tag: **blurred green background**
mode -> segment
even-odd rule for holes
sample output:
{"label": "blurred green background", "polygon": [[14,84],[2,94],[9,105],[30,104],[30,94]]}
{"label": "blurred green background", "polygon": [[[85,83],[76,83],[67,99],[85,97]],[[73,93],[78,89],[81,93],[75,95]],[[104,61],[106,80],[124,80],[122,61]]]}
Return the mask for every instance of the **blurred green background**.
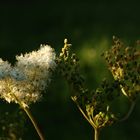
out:
{"label": "blurred green background", "polygon": [[[86,79],[87,84],[90,89],[98,87],[101,80],[105,77],[109,78],[111,77],[110,73],[107,69],[105,62],[101,57],[101,53],[110,48],[112,43],[112,36],[116,35],[128,44],[135,44],[136,40],[140,39],[140,20],[139,15],[140,11],[139,7],[140,3],[133,1],[119,0],[115,1],[87,0],[86,1],[80,0],[65,0],[27,1],[17,1],[0,1],[0,57],[13,63],[15,62],[15,55],[31,51],[39,48],[40,44],[49,44],[54,48],[58,55],[63,45],[64,38],[68,38],[69,42],[73,44],[72,50],[77,53],[80,59],[81,66],[81,70]],[[48,88],[42,101],[42,102],[31,105],[31,110],[37,121],[47,140],[93,140],[93,130],[86,120],[82,116],[74,103],[71,101],[70,96],[69,88],[66,82],[58,76],[54,76],[52,82]],[[108,127],[102,130],[101,137],[100,135],[101,140],[139,140],[140,134],[139,132],[140,128],[140,121],[139,123],[140,114],[139,107],[140,103],[138,103],[130,118],[125,122]],[[24,128],[23,140],[37,140],[39,139],[32,125],[26,116]],[[8,111],[12,114],[18,109],[17,105],[7,103],[0,101],[1,110],[0,111],[0,119],[4,113]],[[119,100],[117,106],[122,113],[128,107],[127,102],[125,106],[124,100]],[[20,117],[18,117],[15,120],[20,123]]]}

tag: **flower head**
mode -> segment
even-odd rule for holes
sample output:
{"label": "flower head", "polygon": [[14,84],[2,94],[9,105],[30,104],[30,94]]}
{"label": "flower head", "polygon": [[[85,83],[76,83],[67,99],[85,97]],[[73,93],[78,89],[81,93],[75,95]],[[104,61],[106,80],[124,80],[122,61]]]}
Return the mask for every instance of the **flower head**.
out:
{"label": "flower head", "polygon": [[20,56],[16,56],[17,61],[14,67],[11,67],[11,66],[8,62],[0,60],[0,79],[1,77],[0,81],[0,97],[4,99],[9,102],[13,102],[18,103],[19,99],[24,106],[28,106],[30,103],[35,102],[40,99],[41,95],[41,93],[47,86],[50,81],[50,77],[52,73],[56,66],[55,59],[55,54],[54,49],[47,45],[41,45],[40,49],[36,51],[34,51],[30,53],[26,53],[25,55],[21,54]]}

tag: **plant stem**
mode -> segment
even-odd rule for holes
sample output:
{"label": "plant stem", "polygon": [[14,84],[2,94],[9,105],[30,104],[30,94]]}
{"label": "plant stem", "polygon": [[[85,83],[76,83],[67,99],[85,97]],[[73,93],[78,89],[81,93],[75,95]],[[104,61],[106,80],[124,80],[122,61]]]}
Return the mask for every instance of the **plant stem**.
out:
{"label": "plant stem", "polygon": [[128,111],[124,117],[119,121],[121,122],[127,120],[131,114],[135,106],[135,102],[132,102],[130,107]]}
{"label": "plant stem", "polygon": [[39,128],[38,127],[36,122],[35,121],[35,120],[28,109],[25,107],[23,108],[26,113],[31,121],[34,127],[37,132],[39,137],[40,137],[40,140],[45,140]]}
{"label": "plant stem", "polygon": [[38,126],[37,125],[36,121],[35,120],[31,114],[28,108],[23,105],[23,104],[17,97],[14,93],[10,94],[13,96],[22,109],[24,110],[31,121],[37,133],[40,138],[40,140],[45,140]]}
{"label": "plant stem", "polygon": [[119,122],[121,122],[127,120],[131,114],[135,106],[136,102],[131,100],[128,96],[124,89],[122,85],[120,85],[122,93],[128,98],[131,103],[131,105],[128,111],[125,115]]}
{"label": "plant stem", "polygon": [[94,140],[99,140],[99,129],[98,128],[94,128]]}
{"label": "plant stem", "polygon": [[71,98],[76,104],[78,108],[84,117],[90,124],[94,129],[96,127],[92,119],[87,116],[80,106],[77,102],[72,96]]}

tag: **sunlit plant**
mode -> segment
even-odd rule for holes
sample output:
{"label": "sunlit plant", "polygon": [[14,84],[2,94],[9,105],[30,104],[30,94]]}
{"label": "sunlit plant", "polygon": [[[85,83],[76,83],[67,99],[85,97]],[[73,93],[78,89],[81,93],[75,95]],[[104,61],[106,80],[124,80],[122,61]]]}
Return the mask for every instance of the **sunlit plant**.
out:
{"label": "sunlit plant", "polygon": [[[76,54],[71,52],[71,44],[69,44],[67,39],[64,40],[64,46],[59,56],[57,58],[54,49],[47,45],[41,45],[40,49],[36,51],[29,53],[19,55],[21,56],[16,56],[16,62],[13,67],[9,62],[0,59],[0,98],[8,102],[9,103],[13,102],[19,105],[21,109],[25,111],[31,121],[37,132],[41,140],[45,140],[42,134],[29,110],[31,104],[41,100],[42,96],[42,92],[46,89],[51,80],[51,76],[57,65],[57,71],[60,75],[64,77],[72,89],[72,93],[71,98],[74,102],[84,117],[94,129],[94,140],[99,140],[99,134],[103,128],[112,124],[126,120],[131,114],[135,106],[140,90],[140,51],[135,47],[130,47],[126,46],[117,38],[113,36],[113,44],[112,48],[108,51],[104,52],[102,55],[107,63],[109,69],[113,77],[113,80],[103,79],[101,83],[97,89],[90,90],[86,85],[85,80],[83,76],[80,71],[80,62]],[[124,116],[120,116],[119,113],[113,112],[112,106],[112,102],[122,96],[126,97],[130,102],[130,107],[128,111]],[[10,126],[10,134],[15,134],[15,129],[12,130]],[[15,128],[17,128],[17,124],[15,123]]]}
{"label": "sunlit plant", "polygon": [[[140,61],[139,63],[140,52],[135,48],[129,47],[125,47],[125,46],[120,40],[115,37],[113,37],[113,43],[114,43],[111,49],[102,54],[107,62],[109,70],[110,70],[114,78],[114,80],[110,82],[107,80],[103,80],[101,84],[97,89],[89,90],[85,85],[85,81],[83,77],[80,73],[79,60],[76,55],[75,53],[71,53],[70,49],[72,44],[68,44],[68,42],[66,38],[64,41],[64,46],[62,49],[62,51],[57,59],[57,63],[59,68],[59,72],[67,81],[71,87],[72,87],[73,91],[71,98],[76,104],[81,113],[93,128],[94,130],[94,138],[95,140],[99,140],[99,136],[101,129],[114,123],[120,122],[125,120],[129,117],[132,112],[135,105],[138,94],[140,90],[139,82],[140,78]],[[123,117],[118,115],[120,113],[113,113],[111,107],[112,109],[111,102],[112,102],[117,98],[118,98],[123,95],[128,98],[131,104],[129,111]]]}
{"label": "sunlit plant", "polygon": [[122,120],[126,120],[132,112],[138,98],[140,90],[140,52],[138,49],[138,43],[135,47],[125,46],[125,44],[117,38],[115,37],[113,37],[113,43],[114,43],[112,47],[109,51],[106,51],[103,55],[108,65],[109,70],[110,70],[115,80],[117,80],[119,84],[119,86],[121,90],[123,95],[129,100],[131,104],[129,112],[127,114]]}
{"label": "sunlit plant", "polygon": [[30,104],[35,103],[41,99],[42,95],[42,91],[44,91],[47,87],[51,80],[50,77],[56,66],[55,60],[56,55],[54,51],[50,46],[46,45],[41,45],[40,49],[36,51],[30,52],[32,53],[21,54],[20,56],[16,56],[17,61],[13,67],[9,62],[1,60],[0,58],[0,98],[1,98],[9,103],[13,102],[19,105],[26,113],[30,119],[38,134],[41,140],[44,140],[44,138],[34,119],[29,110]]}

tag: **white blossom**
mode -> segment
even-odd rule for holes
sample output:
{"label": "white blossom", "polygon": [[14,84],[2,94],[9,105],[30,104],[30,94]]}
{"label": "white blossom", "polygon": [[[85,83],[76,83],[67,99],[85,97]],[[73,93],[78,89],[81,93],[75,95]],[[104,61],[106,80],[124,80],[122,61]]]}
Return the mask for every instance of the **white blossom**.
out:
{"label": "white blossom", "polygon": [[9,73],[11,70],[11,66],[7,61],[3,61],[0,57],[0,79],[5,77],[9,75]]}
{"label": "white blossom", "polygon": [[38,101],[42,96],[41,92],[46,89],[47,86],[50,81],[50,77],[52,73],[56,66],[55,59],[56,53],[55,55],[54,49],[47,45],[41,45],[40,49],[36,51],[30,52],[32,53],[26,53],[25,55],[21,54],[20,56],[16,56],[17,61],[14,67],[10,67],[12,66],[6,61],[2,61],[4,60],[0,59],[0,97],[4,99],[8,102],[13,102],[18,103],[18,101],[20,101],[24,107],[25,105],[25,107],[34,102]]}

